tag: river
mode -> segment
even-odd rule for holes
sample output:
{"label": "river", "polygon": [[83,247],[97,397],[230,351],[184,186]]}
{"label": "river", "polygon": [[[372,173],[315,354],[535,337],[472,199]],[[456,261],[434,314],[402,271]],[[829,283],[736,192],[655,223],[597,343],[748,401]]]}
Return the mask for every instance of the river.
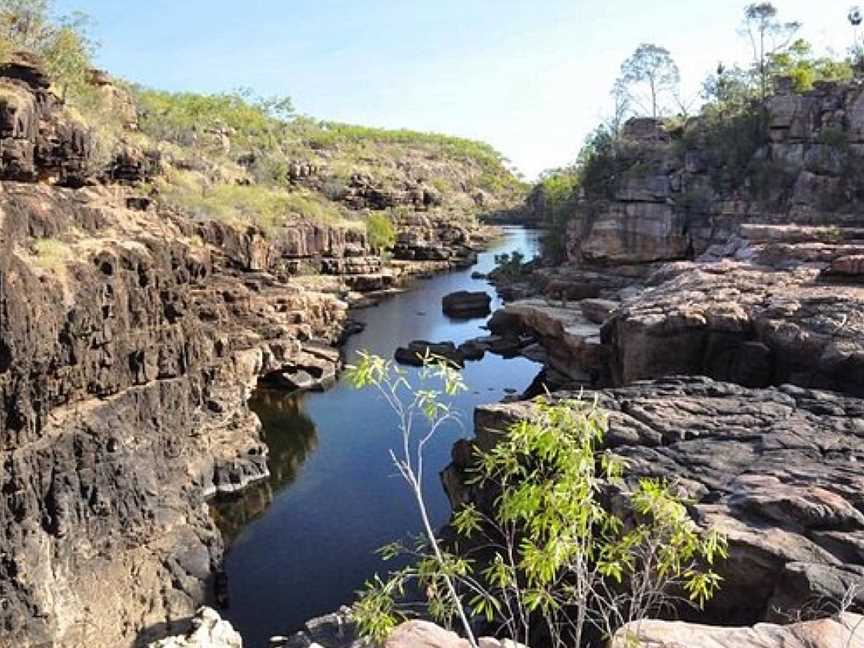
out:
{"label": "river", "polygon": [[[270,449],[271,478],[246,492],[237,501],[214,505],[213,510],[230,546],[225,562],[231,605],[223,614],[243,636],[248,648],[264,648],[270,636],[294,632],[307,620],[351,602],[366,579],[387,569],[374,552],[379,546],[419,531],[420,525],[409,491],[395,472],[388,451],[398,440],[394,416],[371,391],[356,392],[343,380],[327,392],[294,394],[260,390],[250,403],[263,422],[263,436]],[[492,270],[496,253],[520,251],[529,259],[538,252],[538,231],[506,226],[503,237],[492,244],[474,267],[414,282],[410,290],[387,299],[378,306],[355,312],[353,318],[365,322],[366,330],[350,339],[344,349],[349,363],[361,349],[390,358],[397,347],[415,339],[461,342],[487,333],[481,328],[487,320],[454,321],[441,312],[441,297],[456,290],[493,290],[485,281],[471,278],[472,273]],[[435,525],[444,524],[451,512],[437,473],[449,463],[451,447],[458,438],[471,435],[473,409],[478,405],[501,400],[509,390],[525,390],[539,372],[540,366],[523,358],[504,359],[488,353],[482,361],[467,363],[463,376],[470,389],[456,398],[464,429],[454,426],[442,431],[427,448],[426,494]],[[496,296],[493,310],[502,304]]]}

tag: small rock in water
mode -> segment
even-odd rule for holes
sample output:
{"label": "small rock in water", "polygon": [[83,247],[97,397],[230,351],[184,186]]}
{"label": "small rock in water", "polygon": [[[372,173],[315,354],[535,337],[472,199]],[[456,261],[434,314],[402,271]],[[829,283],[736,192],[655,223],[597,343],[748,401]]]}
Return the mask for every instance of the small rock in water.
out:
{"label": "small rock in water", "polygon": [[505,388],[503,391],[507,394],[513,394],[517,393],[517,390],[512,388]]}

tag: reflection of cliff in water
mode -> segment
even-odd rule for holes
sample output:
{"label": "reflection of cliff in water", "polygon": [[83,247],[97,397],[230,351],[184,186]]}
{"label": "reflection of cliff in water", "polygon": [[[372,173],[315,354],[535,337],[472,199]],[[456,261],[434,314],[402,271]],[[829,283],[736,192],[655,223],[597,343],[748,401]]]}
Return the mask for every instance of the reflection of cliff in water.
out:
{"label": "reflection of cliff in water", "polygon": [[284,391],[259,389],[250,401],[250,406],[262,421],[262,438],[269,448],[268,465],[271,477],[246,489],[236,496],[221,497],[211,503],[211,512],[227,544],[231,543],[245,526],[267,510],[276,492],[294,481],[300,468],[308,456],[317,446],[317,433],[314,423],[303,410],[303,398],[301,394],[287,396]]}

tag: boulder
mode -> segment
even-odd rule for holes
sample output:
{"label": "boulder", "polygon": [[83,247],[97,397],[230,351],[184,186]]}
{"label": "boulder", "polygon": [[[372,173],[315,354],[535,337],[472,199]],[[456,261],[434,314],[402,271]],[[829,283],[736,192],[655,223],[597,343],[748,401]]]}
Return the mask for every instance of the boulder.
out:
{"label": "boulder", "polygon": [[445,296],[442,301],[442,308],[444,313],[450,317],[461,319],[468,319],[488,316],[491,312],[491,296],[485,292],[458,291]]}
{"label": "boulder", "polygon": [[486,326],[492,334],[499,335],[518,335],[524,332],[524,328],[521,318],[513,313],[509,313],[506,309],[499,309],[494,312],[492,316],[488,321]]}
{"label": "boulder", "polygon": [[[453,632],[442,628],[430,622],[419,620],[410,620],[398,626],[384,644],[384,648],[470,648],[469,642]],[[479,648],[527,648],[510,640],[499,640],[492,638],[485,637],[478,639]]]}
{"label": "boulder", "polygon": [[643,620],[632,623],[617,631],[608,648],[630,648],[634,646],[651,648],[864,648],[864,617],[854,614],[842,614],[837,617],[827,618],[784,625],[758,624],[752,627],[722,627],[656,620]]}
{"label": "boulder", "polygon": [[148,648],[243,648],[242,637],[237,633],[229,622],[222,619],[216,611],[208,607],[200,608],[192,620],[192,628],[186,635],[176,636],[150,643]]}
{"label": "boulder", "polygon": [[445,359],[454,365],[461,367],[465,362],[465,354],[451,342],[431,342],[418,340],[412,342],[406,347],[400,347],[395,351],[394,358],[399,363],[414,366],[423,366],[425,358],[429,355]]}

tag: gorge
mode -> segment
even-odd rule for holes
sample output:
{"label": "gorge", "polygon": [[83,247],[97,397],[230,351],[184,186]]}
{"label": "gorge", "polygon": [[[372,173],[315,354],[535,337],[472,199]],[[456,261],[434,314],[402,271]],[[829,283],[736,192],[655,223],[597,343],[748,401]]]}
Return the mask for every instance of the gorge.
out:
{"label": "gorge", "polygon": [[[627,496],[649,483],[672,491],[688,532],[716,530],[729,553],[715,565],[722,584],[704,605],[684,605],[682,592],[670,587],[668,604],[585,641],[620,648],[859,648],[864,645],[864,142],[864,83],[860,72],[799,87],[785,76],[739,104],[715,97],[700,113],[672,118],[633,116],[594,134],[574,168],[556,171],[529,188],[489,144],[442,135],[356,126],[295,115],[283,101],[233,94],[168,93],[127,84],[87,65],[69,88],[45,57],[3,41],[0,78],[0,645],[21,648],[356,648],[371,645],[358,635],[352,604],[364,582],[388,569],[374,550],[422,529],[389,451],[399,441],[392,410],[372,393],[351,388],[344,369],[364,350],[395,361],[409,383],[415,383],[425,349],[443,349],[468,386],[451,399],[463,425],[447,427],[426,446],[425,492],[432,525],[458,548],[458,513],[470,509],[491,518],[501,492],[475,479],[483,459],[551,404],[595,403],[604,416],[601,443],[585,463],[591,476],[611,455],[625,461],[623,479],[593,482],[589,491],[629,529],[649,514],[629,507]],[[467,648],[470,642],[422,617],[393,627],[384,648]],[[501,637],[500,609],[465,620],[481,648],[546,647],[549,629]],[[526,475],[552,449],[524,458]]]}

